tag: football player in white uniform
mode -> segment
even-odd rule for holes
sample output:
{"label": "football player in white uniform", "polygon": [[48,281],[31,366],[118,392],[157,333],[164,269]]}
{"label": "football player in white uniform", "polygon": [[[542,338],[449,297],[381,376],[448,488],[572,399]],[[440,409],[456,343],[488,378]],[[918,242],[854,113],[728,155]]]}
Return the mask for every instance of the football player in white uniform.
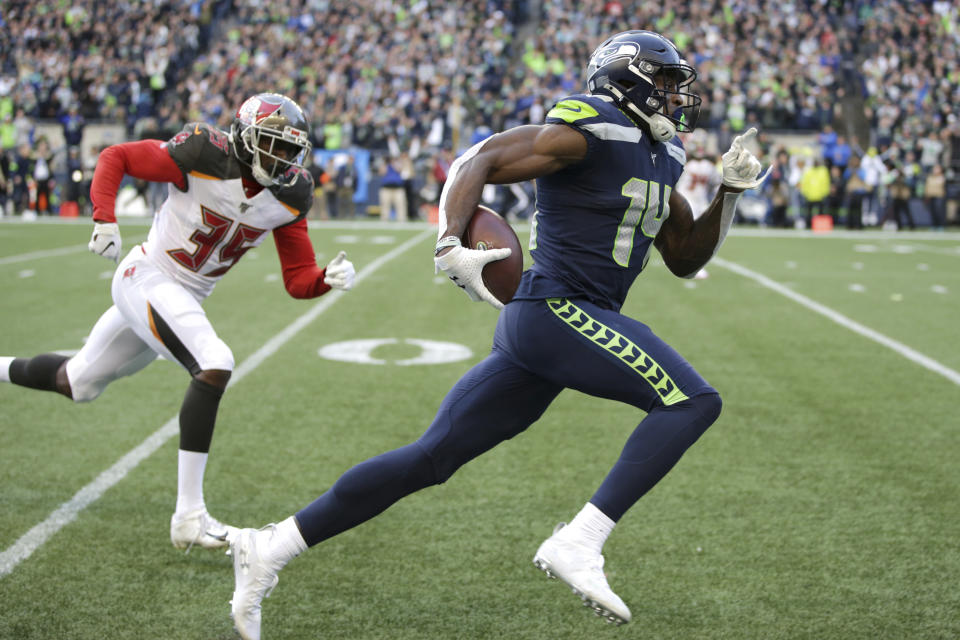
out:
{"label": "football player in white uniform", "polygon": [[159,355],[184,367],[191,377],[180,411],[177,501],[170,528],[171,542],[179,549],[226,547],[232,529],[208,514],[203,495],[203,479],[218,407],[234,366],[233,353],[214,330],[201,305],[219,280],[248,250],[259,245],[271,230],[279,254],[286,291],[295,298],[315,298],[334,288],[348,290],[354,284],[355,270],[343,251],[322,270],[317,264],[305,221],[314,196],[312,178],[302,165],[310,150],[308,122],[298,104],[282,95],[266,93],[251,97],[240,106],[228,134],[202,123],[190,123],[169,141],[145,140],[114,145],[101,152],[91,187],[94,229],[88,249],[115,262],[121,259],[121,238],[114,212],[117,191],[124,175],[168,184],[168,196],[156,214],[146,242],[134,247],[119,263],[111,283],[113,305],[99,318],[82,349],[73,358],[47,353],[31,358],[0,357],[0,380],[35,389],[57,392],[79,403],[95,400],[112,381],[143,369]]}

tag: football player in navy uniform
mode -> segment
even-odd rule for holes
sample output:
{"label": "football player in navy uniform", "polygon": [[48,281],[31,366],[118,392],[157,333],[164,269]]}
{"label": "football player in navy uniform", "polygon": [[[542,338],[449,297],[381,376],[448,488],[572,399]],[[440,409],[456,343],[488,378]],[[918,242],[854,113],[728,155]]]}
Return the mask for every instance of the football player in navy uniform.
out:
{"label": "football player in navy uniform", "polygon": [[186,369],[191,377],[179,414],[178,492],[169,532],[175,548],[224,548],[232,529],[208,515],[203,494],[203,479],[219,404],[235,365],[232,352],[215,331],[201,305],[216,284],[248,250],[259,245],[272,230],[288,294],[296,298],[315,298],[334,288],[351,289],[356,273],[342,251],[325,269],[318,268],[306,221],[313,197],[312,178],[302,165],[310,150],[308,122],[298,104],[283,95],[266,93],[246,99],[236,114],[228,134],[202,123],[191,123],[169,141],[145,140],[108,146],[100,155],[91,186],[94,228],[88,249],[115,262],[121,259],[121,238],[114,211],[117,191],[124,176],[168,184],[168,196],[155,216],[146,241],[132,249],[116,268],[111,289],[113,304],[97,321],[82,349],[72,357],[46,353],[32,358],[0,357],[0,379],[31,388],[57,392],[79,403],[95,400],[113,380],[136,373],[160,355]]}
{"label": "football player in navy uniform", "polygon": [[[568,525],[560,526],[537,549],[533,561],[538,568],[568,584],[597,614],[618,625],[630,621],[630,610],[606,583],[601,549],[617,520],[664,476],[721,413],[720,395],[691,365],[644,324],[619,313],[628,291],[656,246],[671,273],[690,278],[716,253],[729,230],[740,191],[759,185],[761,164],[743,145],[756,131],[738,137],[723,158],[723,185],[703,216],[694,221],[688,202],[673,189],[684,167],[685,153],[675,133],[693,128],[701,99],[689,90],[697,74],[668,39],[649,31],[631,31],[612,36],[592,54],[587,73],[589,94],[568,96],[551,107],[544,125],[522,125],[479,142],[454,163],[442,196],[435,264],[471,297],[502,308],[489,355],[465,374],[447,394],[432,424],[417,441],[353,466],[320,497],[288,519],[257,530],[244,528],[231,540],[236,582],[231,606],[235,625],[245,640],[260,638],[261,602],[277,582],[279,569],[303,550],[373,517],[407,494],[446,481],[461,465],[531,426],[564,387],[627,403],[646,413],[604,481]],[[461,246],[460,239],[481,197],[484,184],[504,184],[537,179],[537,212],[531,231],[532,268],[525,272],[514,298],[503,307],[481,283],[483,264],[509,255],[509,249],[478,251]]]}

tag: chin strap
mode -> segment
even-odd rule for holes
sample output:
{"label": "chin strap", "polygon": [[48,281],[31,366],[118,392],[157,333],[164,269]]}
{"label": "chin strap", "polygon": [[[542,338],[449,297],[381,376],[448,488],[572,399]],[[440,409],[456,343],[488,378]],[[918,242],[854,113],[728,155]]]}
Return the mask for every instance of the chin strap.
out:
{"label": "chin strap", "polygon": [[665,142],[671,139],[677,135],[676,125],[663,115],[658,113],[651,116],[647,115],[632,102],[626,98],[624,94],[614,86],[608,85],[604,88],[611,92],[616,98],[618,104],[643,120],[648,126],[651,136],[658,142]]}
{"label": "chin strap", "polygon": [[630,107],[648,124],[650,131],[652,137],[659,142],[665,142],[670,140],[678,134],[675,125],[667,118],[661,114],[655,114],[652,116],[648,116],[631,104]]}
{"label": "chin strap", "polygon": [[[250,135],[249,132],[251,128],[249,127],[244,130],[234,139],[232,131],[231,137],[238,152],[237,155],[238,160],[249,166],[253,179],[260,185],[264,187],[271,187],[275,184],[272,178],[263,168],[260,162],[259,153],[249,139]],[[250,162],[240,161],[239,152],[240,148],[250,155]]]}
{"label": "chin strap", "polygon": [[262,168],[258,151],[252,154],[251,171],[253,177],[261,186],[268,187],[272,186],[274,182],[271,176]]}

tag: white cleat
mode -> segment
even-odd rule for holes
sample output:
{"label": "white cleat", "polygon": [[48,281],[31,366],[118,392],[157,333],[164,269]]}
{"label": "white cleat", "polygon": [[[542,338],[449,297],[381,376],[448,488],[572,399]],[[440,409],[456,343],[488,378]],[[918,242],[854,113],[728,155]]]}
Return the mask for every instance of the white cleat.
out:
{"label": "white cleat", "polygon": [[175,513],[171,518],[170,535],[173,546],[178,549],[184,549],[188,552],[195,546],[210,549],[222,548],[228,546],[230,538],[239,530],[234,527],[226,525],[211,517],[205,508],[180,515]]}
{"label": "white cleat", "polygon": [[541,544],[532,562],[550,578],[557,578],[569,586],[578,597],[599,616],[618,626],[627,623],[631,620],[630,610],[621,599],[610,589],[603,571],[604,559],[602,555],[580,544],[559,538],[557,534],[564,525],[563,522],[555,528],[553,535]]}
{"label": "white cleat", "polygon": [[263,599],[269,596],[278,581],[278,570],[263,555],[268,540],[276,532],[276,524],[271,524],[259,530],[249,528],[240,530],[231,539],[229,552],[233,559],[235,578],[235,588],[231,602],[234,625],[243,640],[260,640],[261,614],[261,604]]}

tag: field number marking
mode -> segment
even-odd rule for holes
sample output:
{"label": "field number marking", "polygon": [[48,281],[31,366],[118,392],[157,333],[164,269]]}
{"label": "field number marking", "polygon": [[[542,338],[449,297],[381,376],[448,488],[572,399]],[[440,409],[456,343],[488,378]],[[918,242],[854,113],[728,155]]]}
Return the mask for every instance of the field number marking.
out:
{"label": "field number marking", "polygon": [[401,341],[394,338],[372,338],[338,342],[321,347],[318,351],[319,356],[328,360],[374,365],[384,365],[389,363],[401,366],[450,363],[468,359],[473,355],[471,350],[465,346],[456,343],[417,339],[403,339],[402,343],[418,347],[422,351],[415,357],[388,361],[384,359],[374,357],[373,353],[378,347],[400,343]]}

